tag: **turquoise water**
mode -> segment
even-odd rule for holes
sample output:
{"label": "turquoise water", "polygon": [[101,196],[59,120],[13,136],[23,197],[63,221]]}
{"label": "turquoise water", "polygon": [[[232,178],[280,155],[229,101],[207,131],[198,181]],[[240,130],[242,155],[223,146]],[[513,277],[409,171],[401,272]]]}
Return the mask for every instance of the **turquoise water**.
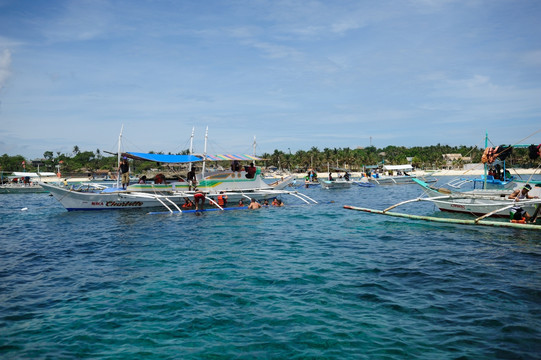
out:
{"label": "turquoise water", "polygon": [[[0,358],[62,359],[81,358],[120,359],[526,359],[541,358],[541,238],[537,232],[437,224],[384,217],[342,209],[343,204],[379,208],[420,195],[420,189],[413,185],[338,190],[306,189],[300,190],[322,203],[306,207],[286,198],[286,206],[282,208],[175,215],[149,215],[140,211],[67,212],[48,194],[5,195],[0,198]],[[423,203],[402,209],[427,214],[438,213],[432,205]]]}

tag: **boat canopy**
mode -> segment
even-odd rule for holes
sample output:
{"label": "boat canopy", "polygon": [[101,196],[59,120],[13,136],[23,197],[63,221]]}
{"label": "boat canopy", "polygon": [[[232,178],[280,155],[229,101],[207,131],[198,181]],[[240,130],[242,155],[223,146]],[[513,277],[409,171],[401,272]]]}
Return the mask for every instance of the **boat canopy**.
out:
{"label": "boat canopy", "polygon": [[157,162],[162,163],[177,164],[199,162],[203,160],[202,157],[194,155],[174,155],[156,154],[133,152],[122,153],[122,156],[136,160],[140,160]]}
{"label": "boat canopy", "polygon": [[261,158],[251,155],[243,154],[220,154],[216,155],[207,155],[207,160],[214,161],[225,161],[229,160],[248,161],[263,160],[265,159]]}
{"label": "boat canopy", "polygon": [[37,177],[56,176],[56,173],[50,172],[42,172],[38,173],[34,172],[13,172],[12,175],[18,177],[27,177],[25,176],[32,177]]}
{"label": "boat canopy", "polygon": [[384,165],[383,168],[385,170],[397,170],[408,171],[412,171],[413,169],[414,168],[410,165]]}
{"label": "boat canopy", "polygon": [[[203,161],[205,156],[200,154],[194,155],[171,155],[157,154],[133,152],[126,152],[121,155],[135,160],[151,161],[155,162],[171,164],[177,164],[199,162]],[[231,161],[235,160],[242,161],[247,161],[264,160],[264,159],[254,156],[243,154],[220,154],[216,155],[206,155],[206,160],[209,161]]]}

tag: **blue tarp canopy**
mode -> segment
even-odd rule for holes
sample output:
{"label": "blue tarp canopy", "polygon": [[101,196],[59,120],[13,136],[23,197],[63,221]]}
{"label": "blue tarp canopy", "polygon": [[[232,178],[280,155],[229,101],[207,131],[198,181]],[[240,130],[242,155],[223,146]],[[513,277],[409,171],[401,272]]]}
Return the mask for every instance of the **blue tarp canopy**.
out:
{"label": "blue tarp canopy", "polygon": [[154,154],[146,153],[130,152],[126,152],[121,155],[135,160],[140,160],[157,162],[161,163],[176,164],[196,162],[199,162],[203,160],[201,157],[193,155],[176,155]]}

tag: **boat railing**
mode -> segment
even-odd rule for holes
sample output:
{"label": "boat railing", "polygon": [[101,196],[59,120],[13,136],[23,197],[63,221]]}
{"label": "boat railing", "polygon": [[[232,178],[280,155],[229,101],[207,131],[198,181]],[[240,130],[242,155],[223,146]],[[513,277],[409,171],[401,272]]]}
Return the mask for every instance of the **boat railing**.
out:
{"label": "boat railing", "polygon": [[446,185],[450,186],[450,187],[458,189],[462,187],[464,184],[472,182],[474,180],[469,179],[459,178],[455,178],[448,182]]}

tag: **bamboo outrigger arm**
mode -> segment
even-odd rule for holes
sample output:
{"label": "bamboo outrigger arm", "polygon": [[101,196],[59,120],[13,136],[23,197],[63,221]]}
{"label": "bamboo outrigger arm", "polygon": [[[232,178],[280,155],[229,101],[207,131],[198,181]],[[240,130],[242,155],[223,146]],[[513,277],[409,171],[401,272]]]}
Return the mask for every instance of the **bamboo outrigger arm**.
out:
{"label": "bamboo outrigger arm", "polygon": [[451,197],[452,196],[440,196],[442,197],[424,198],[417,198],[401,202],[391,206],[383,210],[382,213],[385,213],[390,210],[404,204],[409,203],[421,201],[429,201],[436,200],[447,199]]}
{"label": "bamboo outrigger arm", "polygon": [[478,225],[496,227],[516,228],[528,230],[541,230],[541,226],[532,224],[513,223],[507,222],[495,221],[481,220],[477,221],[473,220],[458,219],[442,218],[426,216],[404,214],[402,213],[388,212],[384,213],[383,211],[356,207],[345,205],[345,209],[361,211],[371,213],[411,219],[417,220],[421,220],[445,223],[469,225]]}

